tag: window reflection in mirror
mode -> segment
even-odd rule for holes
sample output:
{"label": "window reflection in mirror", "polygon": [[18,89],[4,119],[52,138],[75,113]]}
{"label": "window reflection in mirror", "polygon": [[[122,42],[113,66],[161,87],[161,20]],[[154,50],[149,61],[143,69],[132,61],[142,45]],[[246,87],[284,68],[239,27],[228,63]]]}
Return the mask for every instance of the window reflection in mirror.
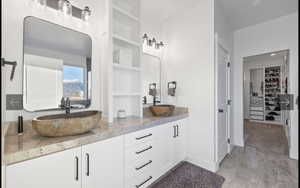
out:
{"label": "window reflection in mirror", "polygon": [[91,39],[88,35],[33,17],[26,17],[24,21],[24,49],[23,60],[24,65],[23,98],[24,108],[29,111],[36,111],[58,109],[61,101],[62,97],[69,98],[73,107],[86,108],[90,105],[91,89],[91,67],[92,43]]}

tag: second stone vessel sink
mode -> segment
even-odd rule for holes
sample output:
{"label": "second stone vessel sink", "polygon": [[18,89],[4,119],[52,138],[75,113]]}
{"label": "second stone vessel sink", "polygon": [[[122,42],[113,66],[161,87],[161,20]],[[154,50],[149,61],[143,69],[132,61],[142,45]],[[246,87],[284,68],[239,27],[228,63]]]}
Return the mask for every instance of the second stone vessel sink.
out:
{"label": "second stone vessel sink", "polygon": [[102,116],[102,112],[98,111],[82,111],[84,112],[79,112],[67,114],[64,114],[50,115],[38,117],[32,120],[32,124],[33,128],[36,132],[42,136],[51,137],[58,137],[76,135],[85,133],[96,127],[99,122],[100,121]]}
{"label": "second stone vessel sink", "polygon": [[157,105],[153,106],[150,106],[149,108],[153,115],[156,116],[168,116],[172,115],[175,108],[175,106],[173,105]]}

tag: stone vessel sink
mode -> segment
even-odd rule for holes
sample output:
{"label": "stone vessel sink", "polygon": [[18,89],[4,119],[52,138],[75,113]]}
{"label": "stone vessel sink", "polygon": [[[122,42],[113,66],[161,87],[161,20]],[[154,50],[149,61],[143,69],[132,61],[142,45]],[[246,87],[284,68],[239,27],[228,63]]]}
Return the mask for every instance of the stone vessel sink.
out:
{"label": "stone vessel sink", "polygon": [[84,112],[79,112],[67,114],[62,114],[42,116],[36,118],[32,120],[32,126],[35,131],[42,136],[51,137],[58,137],[76,135],[85,133],[96,127],[99,122],[100,121],[102,116],[102,112],[98,111],[82,111]]}
{"label": "stone vessel sink", "polygon": [[172,115],[175,108],[175,106],[173,105],[157,105],[153,106],[150,106],[149,108],[153,115],[156,116],[168,116]]}

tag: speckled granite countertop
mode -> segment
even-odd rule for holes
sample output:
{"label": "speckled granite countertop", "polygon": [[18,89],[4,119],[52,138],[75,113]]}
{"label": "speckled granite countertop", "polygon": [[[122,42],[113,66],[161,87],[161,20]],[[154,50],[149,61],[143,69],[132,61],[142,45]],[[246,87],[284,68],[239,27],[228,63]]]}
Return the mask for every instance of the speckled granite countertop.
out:
{"label": "speckled granite countertop", "polygon": [[31,127],[31,121],[24,121],[24,131],[23,135],[16,135],[16,123],[12,123],[9,127],[6,134],[4,138],[4,163],[8,165],[31,159],[72,148],[77,147],[88,144],[118,136],[133,132],[140,130],[149,128],[188,117],[188,109],[186,108],[177,107],[174,112],[172,116],[166,117],[155,117],[146,112],[143,118],[135,117],[129,117],[125,119],[115,119],[114,123],[109,123],[105,120],[101,120],[98,127],[87,133],[80,135],[63,137],[51,138],[39,136]]}

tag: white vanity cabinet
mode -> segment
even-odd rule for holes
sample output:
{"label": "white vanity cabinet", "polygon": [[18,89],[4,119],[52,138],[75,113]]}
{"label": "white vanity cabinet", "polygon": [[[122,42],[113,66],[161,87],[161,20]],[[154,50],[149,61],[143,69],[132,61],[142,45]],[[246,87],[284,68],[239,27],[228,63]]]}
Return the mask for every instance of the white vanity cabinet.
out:
{"label": "white vanity cabinet", "polygon": [[8,166],[7,169],[7,184],[6,188],[96,188],[100,187],[115,188],[122,188],[124,183],[123,180],[123,166],[124,162],[123,149],[123,137],[121,136],[79,147],[56,153]]}
{"label": "white vanity cabinet", "polygon": [[125,188],[145,188],[152,183],[177,164],[185,159],[186,155],[185,138],[186,133],[184,120],[180,120],[162,125],[152,128],[125,135]]}
{"label": "white vanity cabinet", "polygon": [[6,188],[63,188],[67,187],[76,188],[97,188],[101,187],[108,188],[146,188],[156,180],[177,164],[185,159],[186,155],[186,130],[187,125],[185,119],[172,122],[142,130],[79,147],[29,160],[7,166],[6,172]]}
{"label": "white vanity cabinet", "polygon": [[70,149],[66,151],[60,152],[45,156],[34,159],[11,165],[7,166],[6,173],[6,188],[64,188],[64,187],[81,188],[81,149],[80,147],[78,148]]}
{"label": "white vanity cabinet", "polygon": [[173,146],[172,154],[173,158],[172,157],[173,164],[176,164],[181,161],[185,159],[186,155],[186,130],[187,126],[186,125],[185,126],[186,122],[185,120],[180,120],[173,123],[171,123],[174,127],[175,125],[175,132],[176,132],[173,143],[172,142]]}
{"label": "white vanity cabinet", "polygon": [[123,179],[124,159],[123,140],[123,136],[121,136],[110,139],[83,146],[82,147],[82,188],[97,188],[101,187],[106,188],[122,188],[124,183]]}

